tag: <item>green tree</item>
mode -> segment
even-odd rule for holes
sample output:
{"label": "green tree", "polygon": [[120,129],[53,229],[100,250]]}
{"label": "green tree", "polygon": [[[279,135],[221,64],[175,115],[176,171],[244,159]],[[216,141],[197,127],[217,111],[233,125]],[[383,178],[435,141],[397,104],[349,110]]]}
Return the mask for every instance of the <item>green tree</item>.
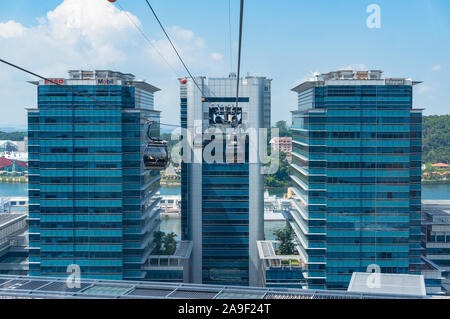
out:
{"label": "green tree", "polygon": [[280,163],[279,168],[275,174],[271,175],[265,175],[265,179],[264,181],[265,187],[287,187],[289,184],[290,179],[289,174],[289,163],[287,162],[286,153],[280,150],[279,152],[280,156]]}
{"label": "green tree", "polygon": [[168,255],[172,255],[175,253],[177,245],[177,243],[175,239],[177,236],[176,234],[172,232],[172,233],[166,235],[164,240],[165,250],[165,254]]}
{"label": "green tree", "polygon": [[152,252],[152,255],[172,255],[175,253],[177,245],[176,239],[174,239],[178,236],[174,233],[166,234],[164,232],[160,231],[155,231],[154,236],[155,246]]}
{"label": "green tree", "polygon": [[291,137],[290,132],[287,126],[287,122],[283,120],[281,121],[276,122],[275,127],[279,129],[279,136],[282,137]]}
{"label": "green tree", "polygon": [[292,228],[288,223],[285,228],[276,230],[274,233],[275,236],[277,241],[281,241],[278,249],[277,254],[282,255],[293,255],[296,253],[294,241],[294,233]]}

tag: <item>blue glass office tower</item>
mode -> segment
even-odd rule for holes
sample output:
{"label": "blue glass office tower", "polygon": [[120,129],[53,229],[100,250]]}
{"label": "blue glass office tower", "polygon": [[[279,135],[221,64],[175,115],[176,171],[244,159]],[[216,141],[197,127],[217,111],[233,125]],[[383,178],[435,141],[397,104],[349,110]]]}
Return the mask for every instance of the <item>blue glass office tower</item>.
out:
{"label": "blue glass office tower", "polygon": [[365,272],[369,266],[380,269],[383,273],[420,273],[421,167],[421,110],[413,109],[413,86],[419,83],[408,79],[381,79],[382,71],[355,72],[351,71],[339,71],[321,75],[292,89],[298,93],[298,110],[293,112],[293,163],[291,167],[293,198],[292,224],[296,234],[301,254],[306,264],[305,275],[309,288],[346,289],[354,271]]}
{"label": "blue glass office tower", "polygon": [[[236,106],[236,88],[238,80],[234,74],[227,78],[211,78],[199,77],[195,79],[201,90],[195,84],[191,78],[185,84],[181,81],[180,95],[181,101],[181,126],[192,134],[193,146],[183,150],[183,155],[190,154],[191,160],[182,162],[182,239],[193,241],[193,247],[189,269],[189,280],[194,283],[261,286],[262,277],[256,242],[263,239],[263,214],[264,210],[263,193],[263,179],[260,162],[250,160],[251,156],[248,139],[245,143],[245,158],[242,162],[222,163],[205,161],[203,153],[209,142],[215,138],[215,133],[209,135],[208,130],[220,129],[223,133],[232,127],[230,120],[234,115],[228,112]],[[238,114],[240,121],[235,129],[266,128],[270,126],[270,94],[271,80],[263,77],[247,77],[239,80],[240,86],[239,109]]]}
{"label": "blue glass office tower", "polygon": [[[69,71],[70,79],[52,79],[74,90],[70,91],[47,81],[33,82],[38,87],[38,108],[28,110],[29,166],[29,214],[30,276],[67,276],[67,266],[73,264],[80,265],[82,278],[117,279],[143,279],[145,275],[144,267],[152,248],[153,233],[159,226],[158,196],[160,175],[158,171],[145,171],[142,162],[142,153],[147,143],[146,130],[146,118],[159,122],[159,112],[154,110],[154,95],[159,89],[145,82],[135,80],[134,75],[108,71]],[[159,124],[151,127],[154,135],[159,137]]]}

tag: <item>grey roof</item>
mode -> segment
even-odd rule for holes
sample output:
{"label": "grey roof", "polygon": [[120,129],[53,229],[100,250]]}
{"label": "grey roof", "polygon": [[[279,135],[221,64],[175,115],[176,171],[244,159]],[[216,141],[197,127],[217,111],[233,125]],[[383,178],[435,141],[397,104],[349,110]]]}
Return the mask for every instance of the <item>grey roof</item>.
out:
{"label": "grey roof", "polygon": [[151,255],[150,258],[152,259],[156,258],[171,259],[183,259],[188,260],[190,257],[192,252],[192,248],[193,246],[192,241],[181,241],[177,243],[177,247],[175,253],[172,255]]}
{"label": "grey roof", "polygon": [[260,259],[273,260],[301,260],[301,257],[298,255],[277,255],[274,245],[278,242],[276,241],[269,241],[265,240],[267,241],[257,241],[257,245],[259,257]]}
{"label": "grey roof", "polygon": [[323,82],[307,81],[304,82],[298,85],[292,89],[290,90],[292,91],[300,93],[311,88],[312,88],[321,84],[323,84]]}
{"label": "grey roof", "polygon": [[435,214],[445,215],[450,214],[450,200],[423,200],[422,203],[422,209],[425,211]]}
{"label": "grey roof", "polygon": [[0,275],[0,297],[13,298],[90,298],[99,299],[103,298],[112,299],[229,299],[367,299],[377,299],[384,298],[388,299],[411,298],[428,298],[424,295],[407,295],[383,293],[362,293],[342,291],[290,289],[278,288],[261,288],[203,285],[176,283],[164,283],[140,281],[129,281],[82,279],[79,288],[68,289],[65,278],[36,277],[4,275]]}
{"label": "grey roof", "polygon": [[13,213],[11,214],[0,214],[0,226],[2,226],[6,225],[6,224],[18,219],[25,218],[26,216],[26,214],[18,213]]}
{"label": "grey roof", "polygon": [[[398,274],[359,272],[354,272],[351,279],[348,289],[349,292],[368,293],[377,293],[395,295],[405,295],[426,296],[425,284],[423,275]],[[376,277],[369,278],[369,276],[380,276]]]}
{"label": "grey roof", "polygon": [[132,82],[134,86],[143,90],[148,91],[154,93],[160,91],[160,89],[144,81],[134,81]]}
{"label": "grey roof", "polygon": [[438,225],[450,225],[450,200],[422,200],[422,210],[424,214],[421,216],[423,217],[422,224],[425,225],[435,224]]}

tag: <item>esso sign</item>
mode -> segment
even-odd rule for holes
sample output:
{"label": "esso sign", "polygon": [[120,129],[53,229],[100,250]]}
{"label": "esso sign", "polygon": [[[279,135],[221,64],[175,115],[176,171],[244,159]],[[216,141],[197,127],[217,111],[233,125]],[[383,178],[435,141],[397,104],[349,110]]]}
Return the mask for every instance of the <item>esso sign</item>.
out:
{"label": "esso sign", "polygon": [[64,79],[49,79],[44,81],[45,85],[55,85],[56,82],[56,85],[64,85],[65,81]]}

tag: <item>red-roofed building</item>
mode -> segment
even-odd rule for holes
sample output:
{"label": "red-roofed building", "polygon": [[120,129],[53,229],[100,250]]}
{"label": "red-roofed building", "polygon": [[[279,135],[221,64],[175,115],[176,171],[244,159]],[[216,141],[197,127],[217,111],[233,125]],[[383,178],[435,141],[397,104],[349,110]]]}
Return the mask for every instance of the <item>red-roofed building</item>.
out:
{"label": "red-roofed building", "polygon": [[11,172],[15,171],[16,172],[20,172],[27,171],[28,167],[27,163],[22,161],[9,159],[2,157],[0,159],[0,171],[6,171]]}
{"label": "red-roofed building", "polygon": [[443,163],[436,163],[438,164],[433,164],[432,167],[439,168],[446,168],[450,167],[450,165]]}

